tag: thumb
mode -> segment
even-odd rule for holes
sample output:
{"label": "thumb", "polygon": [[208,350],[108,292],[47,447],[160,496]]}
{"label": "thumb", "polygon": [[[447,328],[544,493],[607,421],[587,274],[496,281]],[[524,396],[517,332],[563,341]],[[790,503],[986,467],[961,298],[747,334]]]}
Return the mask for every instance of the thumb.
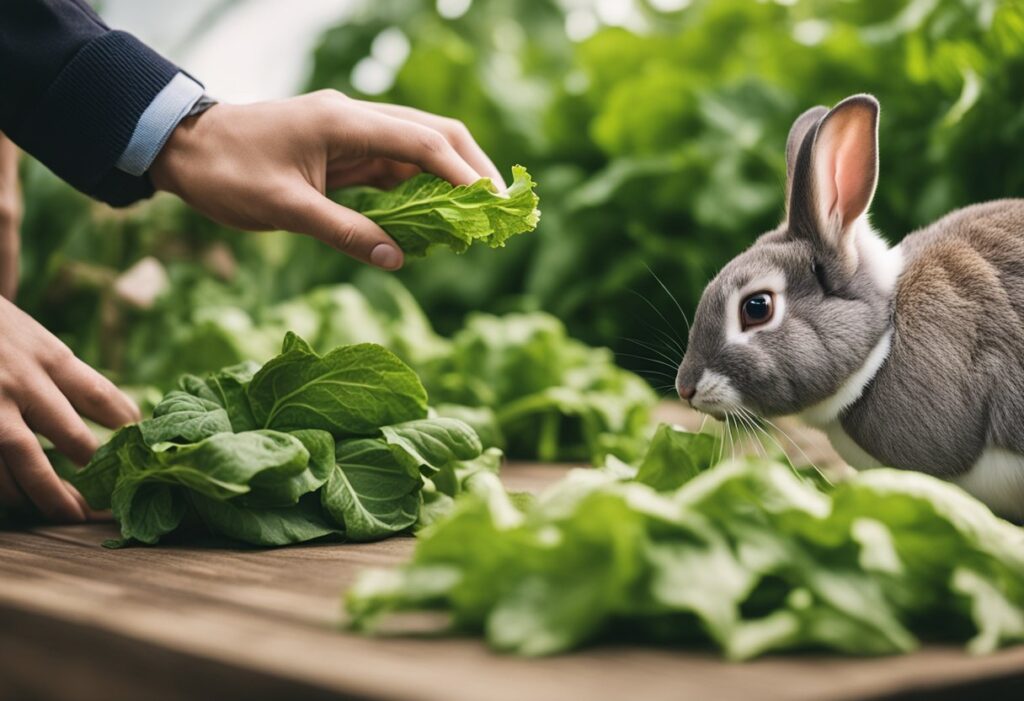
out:
{"label": "thumb", "polygon": [[359,213],[335,203],[313,188],[308,188],[307,193],[298,199],[298,203],[288,209],[275,225],[280,228],[314,237],[358,260],[386,270],[395,270],[401,267],[405,258],[399,246],[376,223]]}

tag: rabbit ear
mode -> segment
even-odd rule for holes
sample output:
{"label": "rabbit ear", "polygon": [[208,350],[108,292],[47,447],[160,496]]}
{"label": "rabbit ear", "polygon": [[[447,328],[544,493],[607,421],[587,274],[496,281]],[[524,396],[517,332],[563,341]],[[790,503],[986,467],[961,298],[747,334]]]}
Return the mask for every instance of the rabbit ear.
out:
{"label": "rabbit ear", "polygon": [[827,108],[820,105],[809,109],[799,116],[794,122],[789,133],[786,144],[787,192],[787,209],[789,204],[789,194],[792,188],[793,176],[799,151],[801,146],[809,132],[818,125],[821,120],[828,112]]}
{"label": "rabbit ear", "polygon": [[[851,250],[851,225],[868,209],[876,187],[878,172],[877,130],[879,107],[877,100],[870,95],[862,94],[847,98],[822,117],[810,138],[805,137],[797,148],[792,170],[789,203],[789,229],[794,236],[805,237],[832,250],[840,252]],[[810,113],[805,113],[797,122],[794,129]]]}

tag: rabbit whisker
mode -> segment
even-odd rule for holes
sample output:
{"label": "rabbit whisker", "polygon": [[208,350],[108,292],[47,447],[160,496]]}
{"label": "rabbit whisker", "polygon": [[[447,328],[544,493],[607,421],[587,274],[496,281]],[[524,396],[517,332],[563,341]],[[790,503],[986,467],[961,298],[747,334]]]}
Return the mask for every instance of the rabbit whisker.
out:
{"label": "rabbit whisker", "polygon": [[682,307],[675,296],[662,281],[649,265],[645,262],[644,264],[648,271],[657,282],[662,289],[666,292],[675,305],[686,325],[688,335],[690,331],[690,322]]}
{"label": "rabbit whisker", "polygon": [[758,434],[754,430],[749,418],[746,416],[745,412],[742,408],[737,411],[737,416],[744,426],[745,433],[747,434],[748,439],[753,441],[755,452],[756,452],[766,458],[766,452]]}
{"label": "rabbit whisker", "polygon": [[[645,296],[636,290],[630,289],[629,291],[642,299],[664,322],[666,326],[676,338],[678,342],[676,345],[681,354],[683,353],[683,339],[679,337],[674,328],[658,307]],[[654,328],[654,327],[648,324],[649,327]]]}
{"label": "rabbit whisker", "polygon": [[796,448],[810,467],[814,469],[817,474],[827,483],[831,484],[831,481],[820,467],[812,461],[800,445],[785,431],[765,417],[759,417],[780,434]]}
{"label": "rabbit whisker", "polygon": [[622,340],[634,344],[657,354],[668,362],[678,368],[679,362],[672,356],[657,347],[637,339],[625,337],[618,337]]}
{"label": "rabbit whisker", "polygon": [[621,357],[641,360],[659,365],[664,368],[667,368],[673,371],[673,376],[674,378],[677,367],[666,362],[653,357],[643,355],[626,353],[618,353],[617,355]]}
{"label": "rabbit whisker", "polygon": [[732,433],[731,412],[725,412],[725,419],[726,431],[729,439],[730,451],[730,459],[735,461],[736,453],[736,448]]}
{"label": "rabbit whisker", "polygon": [[[749,425],[759,434],[762,434],[770,440],[781,452],[787,461],[792,463],[787,453],[781,444],[768,432],[758,424],[754,416],[748,410],[744,409],[742,410],[747,419]],[[767,459],[767,450],[765,450],[763,441],[758,434],[758,440],[762,448],[764,455]]]}

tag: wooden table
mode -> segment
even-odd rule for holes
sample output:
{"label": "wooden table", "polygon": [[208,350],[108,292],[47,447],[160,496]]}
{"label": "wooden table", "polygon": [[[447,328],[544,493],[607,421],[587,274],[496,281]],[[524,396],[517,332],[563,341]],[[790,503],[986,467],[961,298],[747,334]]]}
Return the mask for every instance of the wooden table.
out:
{"label": "wooden table", "polygon": [[[1024,698],[1024,647],[974,659],[953,648],[932,648],[904,658],[850,659],[827,655],[776,656],[741,665],[724,663],[710,653],[606,645],[555,658],[525,659],[496,655],[474,639],[367,639],[340,630],[340,593],[362,567],[395,565],[409,555],[415,542],[407,537],[369,545],[315,545],[269,550],[166,547],[105,550],[98,545],[116,532],[111,523],[0,532],[0,700],[31,699],[246,699],[306,699],[339,698],[438,701],[535,701],[697,699],[895,699]],[[566,467],[511,464],[504,472],[509,488],[536,490],[564,475]]]}

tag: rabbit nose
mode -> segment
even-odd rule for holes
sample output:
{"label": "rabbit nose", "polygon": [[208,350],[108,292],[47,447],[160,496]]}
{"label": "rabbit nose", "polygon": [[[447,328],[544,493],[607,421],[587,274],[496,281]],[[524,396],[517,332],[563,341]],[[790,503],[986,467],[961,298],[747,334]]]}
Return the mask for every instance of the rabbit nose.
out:
{"label": "rabbit nose", "polygon": [[678,393],[681,399],[688,401],[693,398],[696,392],[696,386],[689,386],[682,384],[678,384],[677,389]]}

